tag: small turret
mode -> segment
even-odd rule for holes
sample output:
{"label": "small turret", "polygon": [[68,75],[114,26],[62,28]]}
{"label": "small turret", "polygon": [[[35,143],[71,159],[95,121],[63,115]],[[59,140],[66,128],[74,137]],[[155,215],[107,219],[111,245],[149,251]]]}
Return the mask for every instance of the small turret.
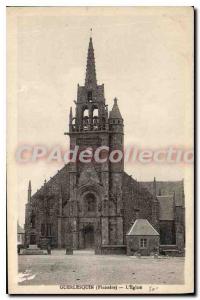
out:
{"label": "small turret", "polygon": [[115,97],[114,100],[114,104],[112,110],[111,110],[109,118],[112,119],[118,119],[123,120],[119,109],[117,101],[119,100]]}
{"label": "small turret", "polygon": [[70,113],[69,118],[70,124],[72,121],[73,116],[72,113],[72,107],[70,107]]}
{"label": "small turret", "polygon": [[73,128],[73,120],[72,107],[70,107],[69,121],[69,131],[71,132]]}
{"label": "small turret", "polygon": [[117,98],[114,98],[114,104],[111,111],[110,110],[109,118],[110,130],[118,132],[123,133],[123,119],[119,109],[117,101],[118,101]]}
{"label": "small turret", "polygon": [[116,163],[116,162],[111,164],[111,171],[116,172],[122,172],[124,168],[124,162],[123,153],[124,149],[123,148],[124,144],[124,140],[123,135],[124,135],[123,130],[123,119],[120,112],[117,102],[117,98],[114,98],[114,103],[109,115],[109,121],[110,141],[110,151],[116,150],[121,152],[122,153],[122,157],[120,161]]}
{"label": "small turret", "polygon": [[32,190],[31,186],[31,182],[29,179],[28,190],[28,204],[31,200],[31,196]]}

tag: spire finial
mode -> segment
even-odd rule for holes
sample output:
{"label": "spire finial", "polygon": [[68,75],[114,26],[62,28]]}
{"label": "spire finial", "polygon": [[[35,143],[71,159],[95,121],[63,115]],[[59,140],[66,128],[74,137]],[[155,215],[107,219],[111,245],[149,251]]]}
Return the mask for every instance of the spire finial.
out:
{"label": "spire finial", "polygon": [[90,38],[92,38],[92,28],[90,28]]}

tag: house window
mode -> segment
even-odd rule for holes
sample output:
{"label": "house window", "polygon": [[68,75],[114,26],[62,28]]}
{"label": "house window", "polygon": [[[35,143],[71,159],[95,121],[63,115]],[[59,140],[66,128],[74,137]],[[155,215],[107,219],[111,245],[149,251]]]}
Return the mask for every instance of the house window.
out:
{"label": "house window", "polygon": [[141,239],[140,240],[140,248],[147,248],[147,239],[143,238]]}

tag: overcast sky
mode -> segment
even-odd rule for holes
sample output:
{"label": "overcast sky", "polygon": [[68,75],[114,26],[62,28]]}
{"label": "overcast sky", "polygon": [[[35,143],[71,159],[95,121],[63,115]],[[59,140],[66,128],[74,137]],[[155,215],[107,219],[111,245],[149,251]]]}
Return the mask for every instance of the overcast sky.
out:
{"label": "overcast sky", "polygon": [[[17,30],[17,76],[18,96],[16,100],[18,107],[18,144],[41,144],[49,147],[59,145],[67,149],[70,141],[63,133],[68,130],[68,121],[69,109],[75,99],[77,94],[77,83],[84,85],[87,51],[91,26],[95,53],[97,79],[99,84],[104,83],[106,100],[110,110],[115,96],[119,99],[118,103],[124,120],[125,128],[125,145],[132,145],[144,149],[158,149],[170,146],[192,148],[192,142],[192,50],[192,15],[190,9],[159,9],[137,8],[97,10],[84,8],[71,10],[64,8],[57,9],[51,8],[34,8],[17,10],[18,17],[16,22]],[[33,193],[38,189],[46,177],[47,180],[57,172],[61,165],[40,162],[36,164],[18,165],[18,185],[19,219],[20,223],[24,223],[24,205],[27,200],[27,192],[28,180],[31,179]],[[154,175],[158,180],[179,180],[183,178],[187,168],[192,168],[187,165],[159,165],[151,164],[143,165],[137,163],[125,165],[125,170],[140,181],[153,180]]]}

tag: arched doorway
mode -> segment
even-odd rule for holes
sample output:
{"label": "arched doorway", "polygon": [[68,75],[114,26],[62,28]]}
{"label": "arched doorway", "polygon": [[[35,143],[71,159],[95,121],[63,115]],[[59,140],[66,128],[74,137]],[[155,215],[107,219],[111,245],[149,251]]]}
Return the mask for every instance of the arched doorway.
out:
{"label": "arched doorway", "polygon": [[88,225],[83,229],[84,241],[84,248],[87,249],[94,249],[95,245],[94,230],[94,226],[92,225]]}
{"label": "arched doorway", "polygon": [[30,243],[31,245],[35,245],[36,243],[36,236],[37,235],[34,234],[30,235]]}

